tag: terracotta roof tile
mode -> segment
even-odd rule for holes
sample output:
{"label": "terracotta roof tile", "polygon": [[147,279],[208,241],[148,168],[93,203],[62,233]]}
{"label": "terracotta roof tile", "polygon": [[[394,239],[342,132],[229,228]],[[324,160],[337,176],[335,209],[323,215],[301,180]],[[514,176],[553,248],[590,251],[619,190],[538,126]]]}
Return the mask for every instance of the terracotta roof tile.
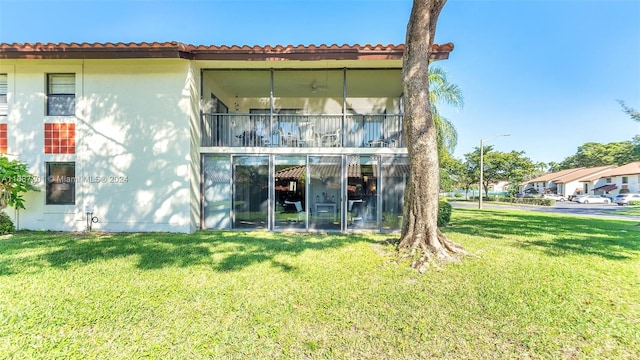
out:
{"label": "terracotta roof tile", "polygon": [[523,183],[524,184],[529,184],[539,182],[547,182],[574,172],[584,169],[585,168],[576,168],[574,169],[569,169],[558,171],[559,172],[548,173],[536,178],[530,180]]}
{"label": "terracotta roof tile", "polygon": [[606,172],[599,174],[598,177],[599,178],[611,177],[629,175],[636,175],[640,174],[640,161],[636,162],[632,162],[612,169]]}
{"label": "terracotta roof tile", "polygon": [[616,166],[610,165],[608,166],[603,166],[591,168],[587,168],[576,171],[553,179],[554,182],[559,184],[563,183],[567,183],[578,180],[583,181],[589,181],[587,179],[594,175],[601,174],[606,171],[615,167]]}
{"label": "terracotta roof tile", "polygon": [[[304,45],[262,45],[195,45],[178,42],[167,42],[115,43],[109,42],[101,43],[0,43],[0,59],[21,59],[54,58],[58,59],[99,58],[184,58],[210,60],[244,59],[265,60],[274,60],[274,54],[280,59],[304,60],[331,59],[402,59],[404,44],[394,45],[370,44],[340,45],[336,44]],[[455,46],[451,43],[433,45],[432,59],[446,59]]]}

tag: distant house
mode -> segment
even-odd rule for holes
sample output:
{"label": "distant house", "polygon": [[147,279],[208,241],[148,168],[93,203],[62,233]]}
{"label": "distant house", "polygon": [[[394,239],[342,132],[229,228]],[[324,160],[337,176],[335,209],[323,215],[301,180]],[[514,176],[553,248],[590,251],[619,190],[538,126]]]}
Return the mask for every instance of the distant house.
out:
{"label": "distant house", "polygon": [[497,181],[499,182],[491,183],[489,185],[489,193],[502,193],[507,191],[510,184],[512,183],[505,181]]}
{"label": "distant house", "polygon": [[640,162],[633,162],[622,166],[610,169],[608,171],[598,174],[597,177],[592,179],[595,183],[593,189],[595,194],[609,194],[616,195],[620,193],[640,193]]}
{"label": "distant house", "polygon": [[567,175],[581,170],[585,168],[577,168],[573,169],[568,169],[552,173],[548,173],[525,182],[521,183],[521,193],[530,192],[539,194],[548,193],[557,193],[558,188],[554,180],[566,175]]}
{"label": "distant house", "polygon": [[[27,163],[41,191],[27,194],[25,211],[10,211],[19,228],[51,230],[85,230],[88,211],[97,221],[92,228],[107,231],[157,231],[192,232],[198,229],[250,229],[309,231],[398,230],[403,206],[403,195],[409,172],[407,150],[403,134],[402,71],[403,45],[197,46],[173,42],[167,43],[0,44],[0,151]],[[447,59],[453,44],[433,45],[432,60]]]}
{"label": "distant house", "polygon": [[598,195],[605,195],[614,196],[620,193],[628,192],[635,193],[640,192],[640,162],[634,162],[620,167],[616,167],[612,165],[590,168],[574,168],[546,174],[522,183],[521,186],[521,192],[532,192],[541,194],[546,193],[555,193],[569,197],[573,195],[592,193]]}
{"label": "distant house", "polygon": [[568,197],[572,195],[583,194],[587,194],[594,189],[594,182],[586,180],[586,179],[603,173],[611,169],[615,168],[615,166],[611,165],[609,166],[605,166],[590,168],[585,168],[554,178],[553,182],[557,187],[556,193]]}

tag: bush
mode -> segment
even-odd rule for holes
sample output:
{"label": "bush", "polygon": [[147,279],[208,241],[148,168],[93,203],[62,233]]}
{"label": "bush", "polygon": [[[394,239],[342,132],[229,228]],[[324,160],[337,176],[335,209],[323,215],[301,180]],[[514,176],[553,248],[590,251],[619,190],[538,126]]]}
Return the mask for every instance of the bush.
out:
{"label": "bush", "polygon": [[640,206],[640,200],[630,200],[629,203],[630,206]]}
{"label": "bush", "polygon": [[553,199],[539,198],[499,198],[498,201],[501,202],[505,202],[517,204],[539,205],[544,206],[553,206],[557,202]]}
{"label": "bush", "polygon": [[450,203],[445,200],[441,199],[439,202],[439,204],[437,222],[438,227],[442,227],[447,225],[450,221],[451,217],[452,207]]}
{"label": "bush", "polygon": [[2,212],[0,212],[0,235],[2,235],[11,234],[15,232],[15,227],[11,219],[6,213]]}

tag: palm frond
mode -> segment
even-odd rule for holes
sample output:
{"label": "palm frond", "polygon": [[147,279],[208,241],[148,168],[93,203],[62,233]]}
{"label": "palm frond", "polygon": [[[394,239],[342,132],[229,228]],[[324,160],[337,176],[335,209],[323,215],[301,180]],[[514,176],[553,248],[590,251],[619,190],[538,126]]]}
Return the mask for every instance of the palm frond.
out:
{"label": "palm frond", "polygon": [[452,154],[457,144],[458,135],[454,125],[451,121],[442,116],[438,110],[438,103],[445,103],[461,110],[464,106],[464,101],[461,90],[459,86],[448,82],[446,71],[440,67],[434,66],[429,68],[429,94],[430,108],[435,126],[437,130],[437,134],[438,152],[441,157]]}

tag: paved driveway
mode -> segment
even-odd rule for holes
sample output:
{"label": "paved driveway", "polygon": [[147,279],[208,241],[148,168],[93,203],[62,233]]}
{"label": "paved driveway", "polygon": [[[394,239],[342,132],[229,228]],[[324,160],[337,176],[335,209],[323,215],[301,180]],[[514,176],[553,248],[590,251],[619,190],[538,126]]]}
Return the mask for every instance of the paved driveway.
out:
{"label": "paved driveway", "polygon": [[[615,213],[625,208],[614,204],[582,204],[571,202],[558,202],[553,206],[542,206],[528,205],[508,204],[487,202],[483,202],[483,208],[488,209],[506,209],[534,211],[582,216],[586,216],[639,221],[640,217],[620,214]],[[478,208],[478,202],[450,201],[453,208]]]}

